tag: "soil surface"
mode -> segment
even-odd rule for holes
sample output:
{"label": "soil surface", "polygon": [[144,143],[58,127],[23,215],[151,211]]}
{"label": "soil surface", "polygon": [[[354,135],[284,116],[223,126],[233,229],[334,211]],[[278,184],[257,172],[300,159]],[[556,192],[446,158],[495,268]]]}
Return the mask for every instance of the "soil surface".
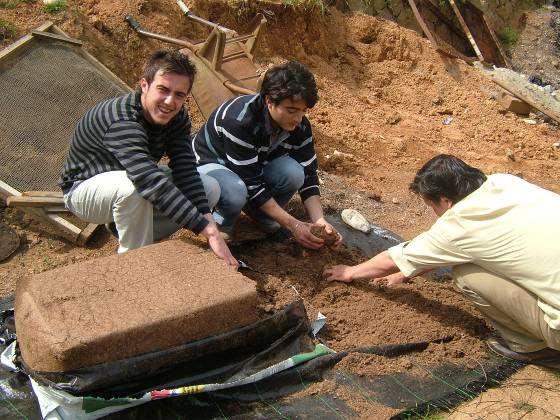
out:
{"label": "soil surface", "polygon": [[560,9],[553,6],[548,6],[526,13],[525,27],[511,53],[515,69],[530,76],[537,76],[541,79],[543,83],[552,85],[555,90],[560,89]]}
{"label": "soil surface", "polygon": [[[323,201],[331,212],[350,207],[357,208],[370,220],[409,239],[430,226],[436,217],[407,187],[415,173],[426,160],[439,153],[451,153],[488,173],[511,172],[543,187],[560,193],[560,152],[551,146],[560,140],[559,127],[543,122],[528,124],[514,114],[503,112],[495,99],[498,88],[474,68],[438,53],[417,33],[380,18],[330,9],[325,11],[296,9],[267,2],[196,1],[187,2],[197,14],[244,33],[257,12],[263,12],[270,22],[255,59],[262,69],[290,58],[300,60],[314,72],[320,91],[320,101],[308,114],[314,129],[322,181]],[[487,355],[481,338],[489,331],[474,307],[453,291],[451,285],[420,278],[394,289],[376,288],[366,281],[351,284],[325,283],[319,275],[326,264],[360,262],[364,257],[349,249],[313,251],[304,250],[288,241],[247,245],[234,250],[256,271],[261,308],[271,311],[293,298],[292,284],[303,299],[312,318],[320,311],[329,319],[319,338],[335,350],[362,346],[430,340],[453,335],[450,343],[434,345],[414,357],[430,366],[449,360],[471,365]],[[185,20],[172,0],[133,0],[125,3],[102,0],[69,1],[67,11],[51,16],[42,11],[40,3],[20,3],[14,10],[0,9],[0,17],[14,22],[20,36],[50,18],[71,36],[84,40],[87,49],[131,86],[135,85],[147,53],[164,44],[140,38],[126,27],[121,15],[131,11],[146,28],[178,38],[201,40],[207,31]],[[0,295],[12,293],[18,280],[30,274],[116,252],[116,240],[101,229],[85,248],[75,247],[16,210],[0,208],[1,221],[16,229],[22,241],[17,253],[0,265]],[[366,375],[405,371],[411,367],[406,357],[391,360],[373,356],[355,355],[345,358],[336,368]],[[359,413],[390,414],[369,403],[339,393]],[[175,237],[205,246],[202,240],[185,231]],[[203,122],[191,100],[188,105],[196,128]],[[313,387],[329,387],[328,381]]]}

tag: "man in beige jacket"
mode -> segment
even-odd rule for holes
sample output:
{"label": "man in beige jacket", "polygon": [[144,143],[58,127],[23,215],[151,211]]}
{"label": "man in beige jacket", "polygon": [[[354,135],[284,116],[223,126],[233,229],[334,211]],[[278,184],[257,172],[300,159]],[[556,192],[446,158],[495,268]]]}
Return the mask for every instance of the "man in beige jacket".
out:
{"label": "man in beige jacket", "polygon": [[373,278],[376,284],[394,285],[437,267],[452,266],[456,288],[472,301],[495,328],[501,337],[487,340],[490,348],[503,356],[526,362],[560,367],[560,195],[536,186],[517,177],[506,174],[486,175],[453,156],[439,155],[430,160],[419,170],[410,186],[411,190],[420,195],[439,217],[431,228],[410,241],[399,244],[356,266],[337,266],[326,269],[324,274],[327,279],[348,282],[362,278]]}

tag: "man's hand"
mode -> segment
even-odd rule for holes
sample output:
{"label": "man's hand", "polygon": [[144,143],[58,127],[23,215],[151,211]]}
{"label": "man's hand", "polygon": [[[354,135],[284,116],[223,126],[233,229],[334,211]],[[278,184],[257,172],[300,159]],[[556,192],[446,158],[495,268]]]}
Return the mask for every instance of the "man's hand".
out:
{"label": "man's hand", "polygon": [[333,232],[337,234],[338,235],[338,239],[336,241],[332,246],[337,247],[341,245],[343,239],[341,234],[323,217],[322,217],[318,219],[317,219],[315,223],[319,225],[325,226],[325,230],[327,234],[332,234]]}
{"label": "man's hand", "polygon": [[311,225],[312,224],[300,221],[296,221],[290,228],[290,230],[296,241],[303,246],[307,248],[313,249],[317,249],[321,248],[324,244],[324,240],[313,235],[310,230]]}
{"label": "man's hand", "polygon": [[220,233],[216,224],[210,214],[205,214],[204,216],[209,222],[205,229],[200,233],[208,239],[208,243],[211,249],[217,257],[223,260],[229,266],[238,267],[238,262],[236,258],[232,255],[228,247]]}
{"label": "man's hand", "polygon": [[339,281],[349,283],[353,281],[353,277],[352,276],[354,267],[343,265],[338,265],[325,269],[323,273],[323,277],[328,281]]}
{"label": "man's hand", "polygon": [[405,282],[408,280],[407,277],[402,274],[402,272],[398,272],[383,277],[375,278],[373,281],[374,284],[379,286],[383,286],[392,287]]}

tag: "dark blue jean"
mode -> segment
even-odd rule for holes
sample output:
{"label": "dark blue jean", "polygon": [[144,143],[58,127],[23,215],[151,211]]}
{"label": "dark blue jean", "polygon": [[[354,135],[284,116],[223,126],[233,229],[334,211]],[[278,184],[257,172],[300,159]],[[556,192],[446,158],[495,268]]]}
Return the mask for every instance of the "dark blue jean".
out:
{"label": "dark blue jean", "polygon": [[[242,210],[252,218],[258,222],[265,231],[273,231],[279,227],[278,223],[260,210],[248,203],[247,187],[241,178],[231,170],[222,165],[215,163],[203,165],[198,168],[199,173],[207,175],[217,180],[220,186],[220,198],[213,214],[214,218],[219,225],[221,230],[232,235],[235,223]],[[292,197],[303,185],[305,176],[303,167],[291,157],[286,155],[271,161],[264,166],[263,175],[269,191],[275,200],[281,207],[285,207]]]}

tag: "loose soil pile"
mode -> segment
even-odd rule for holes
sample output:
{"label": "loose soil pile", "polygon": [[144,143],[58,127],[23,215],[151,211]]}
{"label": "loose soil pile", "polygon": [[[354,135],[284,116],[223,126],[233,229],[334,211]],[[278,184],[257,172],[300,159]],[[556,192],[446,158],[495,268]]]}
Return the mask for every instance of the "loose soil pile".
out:
{"label": "loose soil pile", "polygon": [[257,311],[257,296],[254,283],[237,272],[227,269],[224,264],[212,264],[215,258],[211,252],[177,241],[167,241],[119,255],[114,255],[58,268],[19,281],[16,295],[16,325],[21,352],[27,366],[38,372],[63,372],[140,355],[213,336],[251,324],[259,319]]}
{"label": "loose soil pile", "polygon": [[[314,129],[320,166],[329,172],[321,172],[325,205],[334,210],[353,206],[377,223],[409,239],[431,225],[436,217],[406,188],[417,169],[436,153],[452,153],[488,173],[501,172],[513,173],[554,191],[560,191],[560,153],[551,147],[560,137],[557,127],[542,122],[532,126],[511,113],[504,113],[494,99],[498,88],[470,66],[436,53],[425,38],[392,22],[356,13],[344,14],[334,9],[324,13],[295,9],[264,2],[189,1],[195,12],[243,33],[258,10],[264,13],[270,21],[256,60],[263,69],[286,59],[299,59],[315,73],[322,99],[309,114]],[[351,284],[325,283],[319,276],[324,266],[336,263],[355,263],[364,258],[349,250],[306,251],[293,244],[269,242],[239,250],[240,257],[263,274],[256,274],[261,308],[271,311],[292,297],[285,285],[293,285],[303,299],[312,317],[320,310],[329,319],[321,338],[336,350],[359,346],[429,340],[449,335],[455,337],[450,343],[435,345],[415,357],[430,366],[450,359],[471,365],[486,354],[479,336],[486,334],[486,326],[472,306],[452,291],[450,283],[437,284],[421,278],[395,289],[379,289],[364,281]],[[124,12],[133,12],[147,28],[175,37],[202,39],[206,31],[183,19],[172,0],[136,0],[124,3],[90,0],[70,3],[67,11],[53,18],[69,35],[85,40],[87,48],[120,77],[133,86],[147,53],[163,44],[138,38],[121,20]],[[18,254],[0,267],[0,292],[9,294],[23,275],[115,252],[117,242],[106,233],[99,233],[87,248],[76,248],[52,236],[19,213],[5,208],[2,212],[4,222],[16,228],[23,240]],[[354,355],[343,360],[337,368],[364,375],[403,371],[411,368],[407,358],[392,359]],[[14,11],[0,10],[0,17],[15,20],[22,35],[46,17],[37,4],[21,3]],[[177,236],[186,241],[202,243],[187,232]],[[374,408],[356,403],[354,408],[363,414]],[[336,151],[346,153],[334,163],[328,157]],[[196,127],[203,121],[190,104]]]}

